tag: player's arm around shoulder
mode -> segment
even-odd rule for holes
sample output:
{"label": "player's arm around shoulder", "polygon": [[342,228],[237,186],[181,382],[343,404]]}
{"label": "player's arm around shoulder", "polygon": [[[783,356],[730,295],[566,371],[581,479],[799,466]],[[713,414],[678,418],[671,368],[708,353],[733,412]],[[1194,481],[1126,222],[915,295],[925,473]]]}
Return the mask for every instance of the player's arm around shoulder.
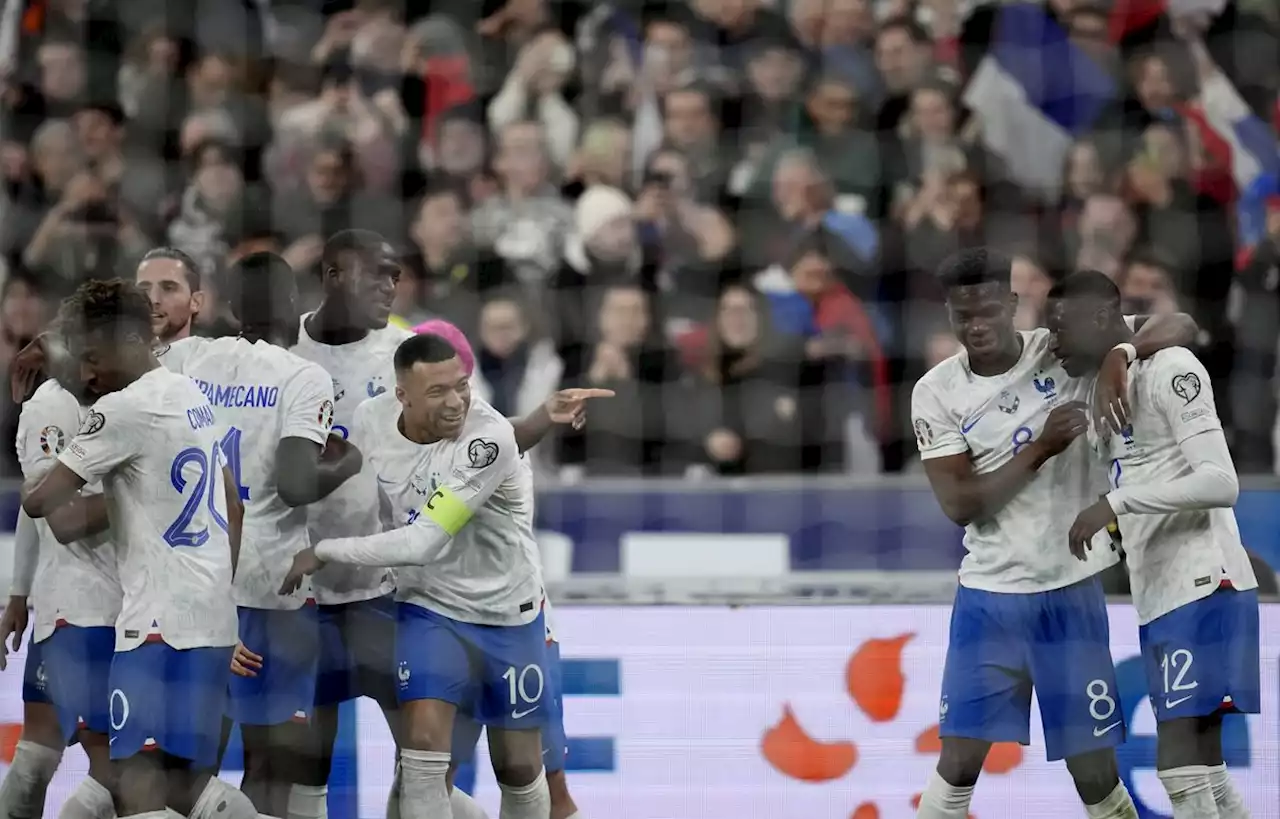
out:
{"label": "player's arm around shoulder", "polygon": [[23,508],[32,519],[47,518],[55,537],[62,543],[69,543],[106,530],[108,526],[105,498],[100,495],[86,497],[79,494],[87,483],[96,483],[114,469],[131,460],[145,449],[151,414],[137,404],[139,397],[134,390],[126,389],[102,397],[89,411],[83,425],[57,457],[57,462],[37,480],[28,481],[23,491]]}
{"label": "player's arm around shoulder", "polygon": [[1151,413],[1163,421],[1191,470],[1188,474],[1148,485],[1124,485],[1108,494],[1107,499],[1116,513],[1159,514],[1189,510],[1232,507],[1238,498],[1239,482],[1216,408],[1209,374],[1197,357],[1186,348],[1174,347],[1159,352],[1139,373],[1141,397],[1148,406],[1137,409]]}

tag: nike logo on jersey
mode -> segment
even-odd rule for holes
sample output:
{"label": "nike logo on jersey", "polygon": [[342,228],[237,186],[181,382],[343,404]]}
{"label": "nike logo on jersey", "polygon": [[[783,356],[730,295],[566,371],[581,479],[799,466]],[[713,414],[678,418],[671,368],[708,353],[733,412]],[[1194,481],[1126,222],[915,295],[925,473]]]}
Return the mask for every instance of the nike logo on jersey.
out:
{"label": "nike logo on jersey", "polygon": [[1188,695],[1175,700],[1170,700],[1166,698],[1165,705],[1166,710],[1170,710],[1183,703],[1191,699],[1193,695]]}
{"label": "nike logo on jersey", "polygon": [[962,423],[961,431],[963,435],[971,431],[986,413],[984,411]]}
{"label": "nike logo on jersey", "polygon": [[1093,734],[1095,737],[1099,737],[1103,736],[1118,726],[1122,724],[1120,721],[1118,721],[1101,728],[1094,727]]}
{"label": "nike logo on jersey", "polygon": [[532,708],[522,711],[512,710],[512,719],[520,719],[532,713],[537,710],[539,706],[533,706]]}

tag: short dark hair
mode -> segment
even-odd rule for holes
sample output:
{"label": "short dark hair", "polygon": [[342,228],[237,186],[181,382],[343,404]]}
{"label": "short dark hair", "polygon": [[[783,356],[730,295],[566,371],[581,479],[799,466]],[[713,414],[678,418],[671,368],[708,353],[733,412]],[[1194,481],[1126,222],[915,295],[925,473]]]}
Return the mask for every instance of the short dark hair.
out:
{"label": "short dark hair", "polygon": [[148,251],[139,262],[139,267],[146,262],[159,259],[165,259],[175,261],[183,266],[188,285],[192,293],[199,292],[202,287],[202,276],[200,267],[193,257],[181,249],[174,246],[161,246]]}
{"label": "short dark hair", "polygon": [[900,16],[889,19],[880,25],[879,34],[883,34],[894,29],[901,29],[916,45],[925,45],[933,43],[928,30],[914,19],[906,16]]}
{"label": "short dark hair", "polygon": [[976,247],[962,250],[944,259],[938,270],[938,277],[944,288],[951,289],[957,287],[997,283],[1008,289],[1011,285],[1012,258],[1006,255],[986,247]]}
{"label": "short dark hair", "polygon": [[1052,300],[1063,299],[1091,299],[1119,307],[1121,300],[1119,288],[1112,279],[1102,272],[1091,269],[1086,269],[1071,274],[1051,288],[1048,298]]}
{"label": "short dark hair", "polygon": [[260,328],[269,326],[274,318],[271,314],[276,301],[272,294],[287,288],[297,288],[294,271],[284,258],[274,253],[264,251],[249,254],[229,266],[222,280],[224,301],[242,325]]}
{"label": "short dark hair", "polygon": [[449,341],[441,336],[429,333],[411,336],[401,343],[394,354],[394,366],[397,373],[405,372],[412,369],[417,363],[437,363],[449,360],[458,356],[457,351]]}
{"label": "short dark hair", "polygon": [[108,280],[90,280],[80,285],[74,293],[63,301],[60,307],[57,320],[62,333],[69,336],[87,334],[110,328],[122,335],[133,332],[146,341],[152,338],[152,305],[145,292],[133,282],[116,278]]}
{"label": "short dark hair", "polygon": [[365,255],[383,256],[390,245],[384,237],[374,231],[359,229],[346,229],[333,234],[324,245],[322,256],[322,266],[326,269],[339,267],[341,254],[350,252]]}

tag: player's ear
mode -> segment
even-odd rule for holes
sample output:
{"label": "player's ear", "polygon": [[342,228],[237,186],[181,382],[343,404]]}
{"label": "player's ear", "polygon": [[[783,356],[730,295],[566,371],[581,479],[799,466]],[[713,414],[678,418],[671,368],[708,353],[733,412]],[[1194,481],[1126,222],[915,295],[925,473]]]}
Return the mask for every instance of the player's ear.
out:
{"label": "player's ear", "polygon": [[199,290],[191,294],[190,305],[190,309],[193,314],[200,314],[204,312],[207,299],[207,293],[203,290]]}
{"label": "player's ear", "polygon": [[398,401],[403,405],[407,405],[405,390],[398,383],[395,387],[395,395]]}
{"label": "player's ear", "polygon": [[1007,297],[1007,303],[1010,313],[1016,313],[1019,302],[1019,297],[1017,293],[1011,290],[1010,291]]}

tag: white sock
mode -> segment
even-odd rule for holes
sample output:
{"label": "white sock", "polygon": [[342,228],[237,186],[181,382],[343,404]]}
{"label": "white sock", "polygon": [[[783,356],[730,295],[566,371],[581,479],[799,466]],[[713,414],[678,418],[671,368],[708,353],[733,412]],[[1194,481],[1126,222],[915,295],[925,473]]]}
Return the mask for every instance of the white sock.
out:
{"label": "white sock", "polygon": [[234,788],[217,777],[213,775],[197,800],[190,815],[190,819],[257,819],[258,813],[251,801],[243,792]]}
{"label": "white sock", "polygon": [[1210,781],[1219,816],[1223,819],[1248,819],[1249,813],[1240,794],[1236,789],[1224,763],[1220,765],[1208,767]]}
{"label": "white sock", "polygon": [[1130,795],[1123,782],[1118,782],[1114,790],[1100,803],[1093,805],[1085,805],[1086,815],[1092,819],[1138,819],[1138,813]]}
{"label": "white sock", "polygon": [[389,792],[385,812],[385,819],[401,819],[400,808],[399,804],[401,789],[401,769],[400,764],[397,760],[394,771],[392,784]]}
{"label": "white sock", "polygon": [[447,775],[451,757],[450,753],[403,749],[401,753],[401,788],[400,811],[402,819],[453,819],[447,783]]}
{"label": "white sock", "polygon": [[544,770],[540,770],[534,781],[524,786],[516,787],[500,784],[501,795],[499,819],[546,819],[550,814],[550,796]]}
{"label": "white sock", "polygon": [[488,815],[471,796],[455,786],[450,794],[450,801],[453,813],[453,819],[489,819]]}
{"label": "white sock", "polygon": [[1174,819],[1215,819],[1219,816],[1214,798],[1209,768],[1205,766],[1186,766],[1178,768],[1160,771],[1158,775],[1171,800]]}
{"label": "white sock", "polygon": [[111,793],[106,787],[91,777],[86,777],[78,785],[63,804],[59,814],[59,819],[111,819],[116,815]]}
{"label": "white sock", "polygon": [[47,790],[61,760],[62,753],[30,741],[20,740],[16,745],[14,758],[0,786],[0,815],[6,819],[42,819]]}
{"label": "white sock", "polygon": [[327,786],[314,786],[294,784],[291,788],[287,808],[288,819],[327,819]]}
{"label": "white sock", "polygon": [[568,819],[582,819],[581,812],[576,810],[572,815],[566,818]]}
{"label": "white sock", "polygon": [[921,797],[916,815],[917,819],[967,819],[969,807],[974,791],[974,787],[959,787],[948,784],[935,770],[932,774]]}
{"label": "white sock", "polygon": [[128,819],[171,819],[171,817],[180,817],[181,815],[166,808],[165,810],[135,814],[131,815]]}

